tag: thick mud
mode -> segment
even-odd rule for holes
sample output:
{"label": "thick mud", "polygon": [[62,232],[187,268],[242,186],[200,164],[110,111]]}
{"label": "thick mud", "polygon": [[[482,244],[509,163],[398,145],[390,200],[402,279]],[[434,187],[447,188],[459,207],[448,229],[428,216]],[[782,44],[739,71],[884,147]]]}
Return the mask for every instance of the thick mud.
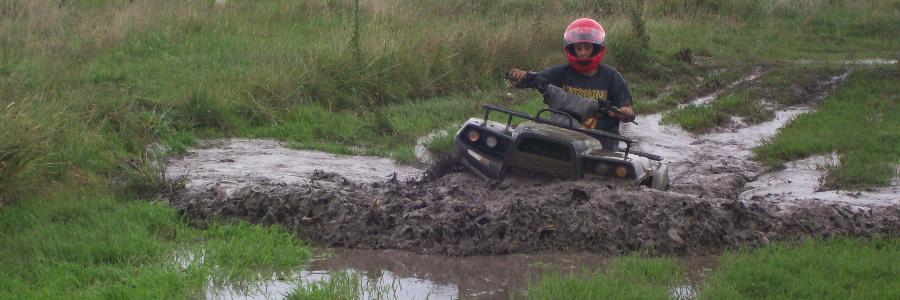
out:
{"label": "thick mud", "polygon": [[[848,235],[867,236],[876,234],[896,236],[900,227],[900,205],[896,187],[879,192],[876,200],[864,194],[835,193],[826,200],[812,194],[803,194],[807,187],[785,187],[765,176],[818,176],[822,174],[772,175],[750,159],[751,149],[797,115],[809,111],[805,105],[778,109],[774,120],[756,125],[737,124],[710,134],[696,135],[659,124],[660,114],[640,116],[637,121],[641,126],[624,126],[624,135],[640,140],[639,149],[664,156],[673,179],[671,191],[666,192],[602,181],[570,181],[514,176],[492,185],[449,164],[442,164],[426,174],[413,168],[397,166],[381,158],[347,157],[287,149],[269,140],[228,140],[212,144],[169,162],[168,177],[187,181],[185,187],[170,196],[173,206],[200,220],[217,217],[238,218],[265,224],[278,224],[297,231],[304,239],[321,246],[372,249],[402,249],[425,254],[460,255],[487,255],[544,251],[616,254],[639,250],[662,254],[689,255],[718,253],[724,249],[816,236]],[[818,83],[811,98],[820,98],[846,77],[846,73]],[[758,70],[737,84],[754,81],[759,75]],[[715,98],[720,91],[697,101]]]}
{"label": "thick mud", "polygon": [[[801,206],[783,206],[776,202],[763,200],[742,201],[620,186],[610,182],[558,181],[536,178],[511,178],[494,187],[467,173],[451,173],[429,180],[360,182],[333,172],[315,171],[307,179],[286,181],[273,176],[248,176],[238,172],[233,179],[220,173],[222,183],[191,184],[172,197],[172,205],[197,218],[230,217],[268,224],[279,224],[295,230],[305,239],[322,246],[376,249],[403,249],[419,253],[456,255],[497,254],[544,251],[585,251],[607,254],[616,254],[640,249],[660,253],[685,254],[707,254],[738,246],[766,244],[773,239],[788,239],[809,236],[894,234],[900,226],[900,208],[893,206],[859,209],[853,206],[830,203],[808,203]],[[240,164],[239,156],[231,156],[235,164]],[[244,184],[235,187],[242,177]]]}

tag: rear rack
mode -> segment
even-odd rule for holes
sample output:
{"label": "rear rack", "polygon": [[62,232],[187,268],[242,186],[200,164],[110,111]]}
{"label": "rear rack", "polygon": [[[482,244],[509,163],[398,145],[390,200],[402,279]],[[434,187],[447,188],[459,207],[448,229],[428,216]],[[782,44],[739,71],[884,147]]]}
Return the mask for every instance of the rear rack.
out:
{"label": "rear rack", "polygon": [[511,125],[513,116],[535,122],[569,130],[585,134],[599,140],[603,137],[610,138],[615,140],[624,142],[626,145],[624,152],[625,159],[631,153],[640,156],[646,157],[652,160],[661,161],[661,157],[657,155],[635,151],[630,151],[631,144],[636,142],[620,135],[593,129],[581,128],[577,127],[570,121],[569,126],[562,126],[539,117],[542,112],[546,111],[567,116],[572,119],[570,114],[564,112],[550,109],[543,109],[538,112],[537,116],[532,116],[527,113],[512,110],[504,107],[487,104],[481,105],[485,110],[484,121],[481,126],[486,126],[491,110],[507,114],[508,116],[506,124],[507,131]]}

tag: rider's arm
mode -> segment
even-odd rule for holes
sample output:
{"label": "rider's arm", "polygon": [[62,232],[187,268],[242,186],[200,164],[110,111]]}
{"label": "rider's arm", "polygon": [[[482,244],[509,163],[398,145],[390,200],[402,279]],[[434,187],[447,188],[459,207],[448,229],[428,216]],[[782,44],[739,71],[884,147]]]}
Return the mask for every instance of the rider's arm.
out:
{"label": "rider's arm", "polygon": [[618,118],[621,122],[629,122],[634,120],[635,116],[632,107],[632,98],[627,84],[621,74],[616,71],[612,71],[614,72],[612,83],[610,85],[608,99],[613,106],[617,107],[620,113],[618,117],[612,112],[609,112],[609,116]]}

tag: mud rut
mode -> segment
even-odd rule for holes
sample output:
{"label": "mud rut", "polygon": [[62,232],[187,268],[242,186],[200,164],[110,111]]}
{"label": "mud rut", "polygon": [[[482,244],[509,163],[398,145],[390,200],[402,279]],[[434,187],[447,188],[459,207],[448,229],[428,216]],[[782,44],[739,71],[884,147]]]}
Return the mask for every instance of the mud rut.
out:
{"label": "mud rut", "polygon": [[[641,250],[662,254],[708,254],[739,246],[768,244],[772,240],[788,240],[806,237],[842,235],[865,236],[876,234],[896,236],[900,225],[900,204],[860,205],[851,203],[806,201],[787,204],[780,200],[757,197],[739,200],[738,193],[764,170],[749,159],[749,149],[762,137],[768,136],[788,119],[805,110],[801,107],[782,109],[773,123],[747,127],[737,124],[718,133],[696,136],[658,125],[658,115],[643,116],[639,127],[624,129],[626,135],[642,141],[641,148],[666,156],[673,178],[673,191],[663,192],[639,187],[621,186],[613,182],[564,181],[515,175],[496,185],[490,185],[451,164],[439,163],[420,177],[415,170],[394,167],[382,161],[360,161],[358,157],[336,170],[327,164],[315,166],[326,158],[308,157],[310,152],[286,150],[273,141],[235,140],[205,147],[190,155],[170,161],[168,177],[186,179],[186,186],[169,196],[172,205],[199,220],[221,217],[242,219],[263,224],[278,224],[297,231],[302,238],[321,246],[374,249],[391,248],[429,254],[463,255],[550,251],[585,251],[610,254]],[[839,81],[822,81],[810,91],[812,98],[819,98]],[[257,164],[244,162],[282,151],[288,156]],[[300,172],[291,166],[306,165]]]}

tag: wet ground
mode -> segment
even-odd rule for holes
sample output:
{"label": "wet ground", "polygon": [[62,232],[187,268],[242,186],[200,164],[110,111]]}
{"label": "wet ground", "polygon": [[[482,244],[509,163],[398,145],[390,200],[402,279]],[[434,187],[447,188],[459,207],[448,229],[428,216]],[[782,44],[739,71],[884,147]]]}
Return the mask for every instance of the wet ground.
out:
{"label": "wet ground", "polygon": [[[443,256],[423,255],[401,250],[371,250],[335,249],[330,255],[312,260],[309,265],[288,274],[271,274],[270,279],[244,286],[208,284],[206,295],[208,299],[266,299],[277,298],[288,293],[302,285],[324,281],[338,272],[351,272],[360,278],[359,288],[362,299],[378,298],[397,299],[509,299],[510,295],[522,295],[530,283],[538,280],[547,273],[581,275],[601,271],[611,262],[610,258],[591,253],[543,254],[519,254],[500,256]],[[689,299],[695,294],[696,288],[704,278],[718,263],[715,256],[681,257],[676,261],[685,271],[685,281],[670,288],[673,299]]]}
{"label": "wet ground", "polygon": [[[455,284],[458,295],[470,295],[469,290],[485,293],[508,287],[499,280],[516,281],[511,274],[532,272],[499,265],[524,253],[591,253],[595,255],[614,255],[639,250],[682,256],[714,254],[730,248],[768,244],[774,240],[791,240],[811,236],[895,234],[900,230],[900,194],[897,179],[891,186],[863,192],[821,191],[817,183],[824,174],[821,165],[834,162],[833,158],[815,157],[787,164],[783,170],[767,170],[750,159],[751,149],[798,115],[811,110],[808,104],[777,108],[775,119],[755,125],[738,122],[705,135],[690,134],[676,127],[660,125],[661,114],[638,116],[639,126],[623,126],[623,135],[639,140],[638,149],[663,156],[673,178],[671,191],[665,192],[607,182],[567,181],[528,177],[511,177],[493,186],[455,167],[431,173],[397,165],[383,158],[350,157],[287,149],[275,141],[238,139],[213,142],[169,162],[168,177],[185,179],[186,186],[171,197],[172,205],[199,219],[224,216],[268,224],[278,223],[297,232],[315,245],[352,249],[398,249],[410,252],[343,250],[342,260],[359,262],[332,265],[363,271],[376,269],[394,279],[412,278],[429,281],[437,296],[450,283]],[[420,254],[431,254],[428,264],[440,266],[443,257],[454,262],[425,271],[407,271],[389,267],[366,267],[370,262]],[[842,83],[849,71],[826,76],[810,89],[810,104]],[[762,71],[756,68],[753,73],[726,88],[753,83]],[[697,99],[696,104],[713,100],[722,90]],[[413,270],[414,258],[406,257],[398,264]],[[455,269],[450,265],[461,267],[474,260],[471,271]],[[498,269],[503,280],[490,277],[493,269]],[[489,280],[491,288],[477,287]]]}

